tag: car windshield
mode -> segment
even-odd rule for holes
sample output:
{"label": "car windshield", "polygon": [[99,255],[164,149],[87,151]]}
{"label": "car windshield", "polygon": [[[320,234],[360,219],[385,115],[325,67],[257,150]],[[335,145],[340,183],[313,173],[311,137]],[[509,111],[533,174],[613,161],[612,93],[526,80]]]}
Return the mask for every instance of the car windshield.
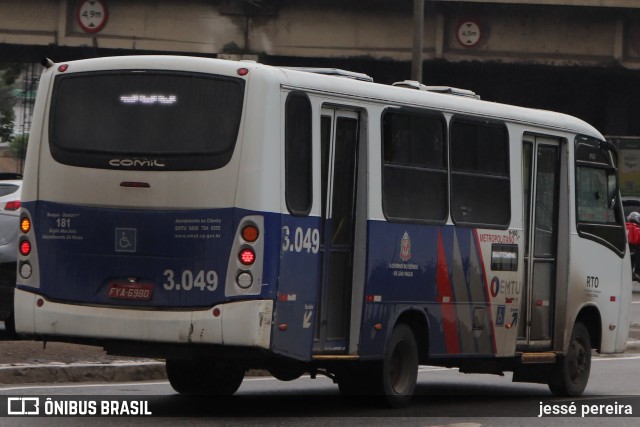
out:
{"label": "car windshield", "polygon": [[18,185],[14,184],[9,184],[0,182],[0,197],[6,196],[14,193],[20,188]]}

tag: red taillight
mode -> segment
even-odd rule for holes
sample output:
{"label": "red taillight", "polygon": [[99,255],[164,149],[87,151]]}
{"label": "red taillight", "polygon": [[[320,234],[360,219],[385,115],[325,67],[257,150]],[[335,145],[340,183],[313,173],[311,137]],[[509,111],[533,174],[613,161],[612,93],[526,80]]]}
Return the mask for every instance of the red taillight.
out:
{"label": "red taillight", "polygon": [[16,201],[10,201],[5,204],[4,210],[9,211],[16,211],[20,209],[21,204],[19,200],[14,200]]}
{"label": "red taillight", "polygon": [[31,250],[31,245],[29,241],[28,240],[24,240],[20,243],[19,250],[21,255],[26,256],[30,254]]}
{"label": "red taillight", "polygon": [[239,254],[239,258],[240,262],[244,265],[250,265],[254,263],[256,258],[255,253],[252,249],[248,248],[244,248],[246,249],[241,250]]}

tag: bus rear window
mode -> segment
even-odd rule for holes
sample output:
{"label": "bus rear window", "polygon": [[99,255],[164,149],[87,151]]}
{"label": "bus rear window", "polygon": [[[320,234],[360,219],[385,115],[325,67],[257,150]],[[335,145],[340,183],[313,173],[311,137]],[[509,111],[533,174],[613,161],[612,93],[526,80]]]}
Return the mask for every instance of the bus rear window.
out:
{"label": "bus rear window", "polygon": [[179,170],[209,170],[223,167],[231,158],[240,125],[245,82],[241,79],[203,74],[135,70],[131,71],[68,74],[56,77],[52,99],[49,132],[51,154],[57,162],[69,165],[109,169]]}

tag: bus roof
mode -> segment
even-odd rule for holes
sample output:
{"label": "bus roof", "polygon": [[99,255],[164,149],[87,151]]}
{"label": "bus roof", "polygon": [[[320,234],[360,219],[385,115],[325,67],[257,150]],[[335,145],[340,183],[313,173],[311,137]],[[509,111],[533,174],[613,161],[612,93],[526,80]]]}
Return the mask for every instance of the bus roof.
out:
{"label": "bus roof", "polygon": [[459,89],[450,91],[418,90],[407,86],[395,85],[387,85],[369,82],[350,80],[324,76],[312,76],[311,74],[288,69],[284,71],[287,78],[287,85],[311,91],[317,91],[377,102],[426,108],[432,108],[447,113],[466,114],[518,123],[528,124],[586,135],[601,139],[605,139],[597,129],[583,120],[567,114],[546,110],[530,108],[482,100],[465,94],[473,92]]}
{"label": "bus roof", "polygon": [[[95,58],[69,62],[75,71],[157,68],[165,70],[180,70],[184,67],[210,72],[214,67],[230,74],[241,68],[246,68],[251,74],[255,72],[266,73],[267,77],[282,86],[344,98],[357,102],[370,102],[389,105],[436,109],[445,113],[466,114],[489,119],[496,119],[571,132],[604,139],[600,132],[584,121],[566,114],[481,100],[471,96],[460,96],[449,94],[472,92],[463,90],[437,92],[430,90],[417,90],[406,85],[395,86],[376,83],[363,78],[364,74],[335,69],[331,72],[318,72],[327,69],[311,68],[276,67],[260,63],[196,57],[161,55],[143,55]],[[58,67],[49,67],[55,71]]]}

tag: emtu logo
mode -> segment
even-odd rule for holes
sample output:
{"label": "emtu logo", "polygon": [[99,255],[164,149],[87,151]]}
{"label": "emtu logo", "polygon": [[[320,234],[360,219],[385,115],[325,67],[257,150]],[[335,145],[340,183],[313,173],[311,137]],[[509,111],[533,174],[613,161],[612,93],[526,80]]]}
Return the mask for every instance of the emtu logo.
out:
{"label": "emtu logo", "polygon": [[406,262],[411,259],[411,241],[409,236],[406,230],[401,240],[400,247],[400,257],[403,262]]}

